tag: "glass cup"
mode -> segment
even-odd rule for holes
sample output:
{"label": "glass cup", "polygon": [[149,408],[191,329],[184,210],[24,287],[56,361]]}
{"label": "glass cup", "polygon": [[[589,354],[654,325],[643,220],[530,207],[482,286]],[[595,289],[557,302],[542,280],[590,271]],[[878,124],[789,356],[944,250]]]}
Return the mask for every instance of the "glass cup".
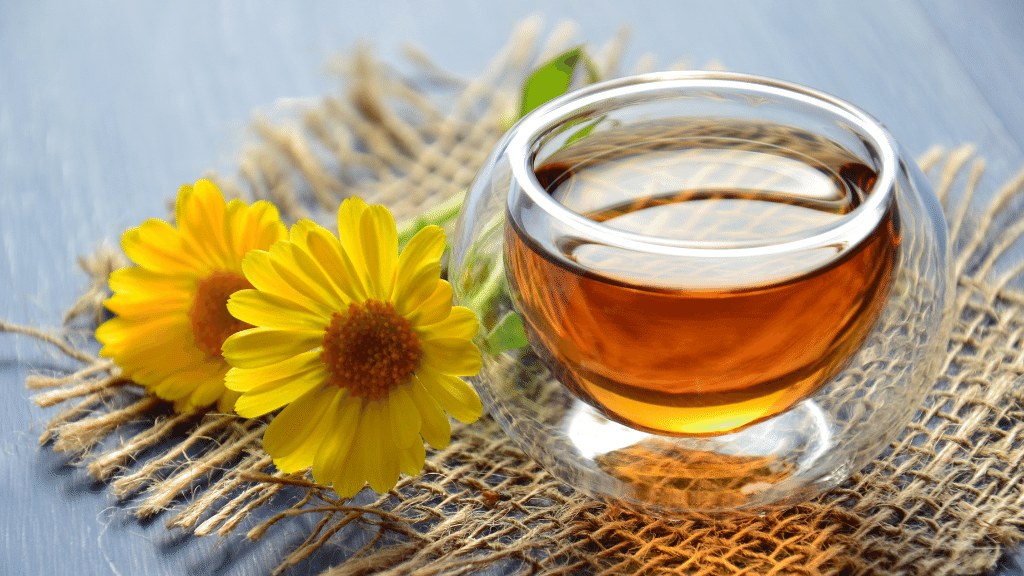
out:
{"label": "glass cup", "polygon": [[595,496],[663,513],[749,511],[799,502],[836,486],[881,453],[905,428],[934,380],[949,336],[952,287],[945,221],[935,196],[886,130],[865,112],[828,94],[776,80],[732,73],[686,72],[649,74],[598,83],[551,101],[522,118],[498,143],[467,194],[455,235],[449,275],[458,301],[482,317],[484,369],[472,380],[489,411],[521,448],[567,484]]}

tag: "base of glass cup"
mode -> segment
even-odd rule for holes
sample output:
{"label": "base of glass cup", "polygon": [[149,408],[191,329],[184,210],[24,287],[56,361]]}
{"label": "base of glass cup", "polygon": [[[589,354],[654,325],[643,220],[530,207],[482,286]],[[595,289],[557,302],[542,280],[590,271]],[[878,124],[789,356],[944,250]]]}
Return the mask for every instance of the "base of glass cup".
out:
{"label": "base of glass cup", "polygon": [[[482,319],[483,372],[471,379],[487,408],[523,451],[572,488],[625,505],[671,514],[753,514],[803,501],[836,486],[884,452],[905,429],[937,376],[952,324],[951,303],[955,288],[942,208],[917,167],[903,158],[893,138],[865,112],[826,94],[776,80],[724,73],[661,73],[615,80],[580,90],[543,105],[512,127],[496,146],[466,196],[452,243],[449,278],[457,301]],[[669,326],[655,334],[637,321],[638,309],[650,319],[666,310],[658,302],[641,307],[577,295],[577,279],[599,276],[615,283],[680,292],[754,287],[744,275],[748,269],[779,273],[778,261],[766,257],[820,249],[830,263],[839,247],[861,246],[891,213],[884,230],[897,245],[888,297],[877,300],[881,315],[863,342],[830,358],[846,366],[787,410],[740,431],[713,437],[670,437],[634,430],[611,421],[571,392],[576,381],[558,382],[541,361],[515,327],[540,330],[556,345],[546,346],[551,362],[582,356],[576,335],[600,335],[610,346],[589,345],[587,360],[596,364],[646,348],[672,358],[671,345],[710,336],[709,355],[737,344],[715,338],[721,327],[715,318],[757,317],[754,305],[742,313],[724,308],[711,314],[694,316],[683,306],[671,319],[688,328],[683,339]],[[764,242],[688,240],[615,229],[560,203],[538,179],[538,170],[584,157],[585,146],[558,156],[566,146],[594,145],[596,159],[632,127],[644,143],[653,129],[666,124],[689,144],[698,143],[676,129],[697,119],[725,129],[731,139],[797,152],[826,143],[854,155],[853,167],[868,166],[878,178],[856,178],[871,189],[849,218]],[[513,268],[506,240],[522,239],[524,253],[537,254],[539,265]],[[640,380],[647,368],[661,364],[644,358],[613,369]],[[826,260],[795,258],[802,268],[792,270],[795,279],[824,269]],[[646,342],[627,329],[604,339],[605,327],[634,327]],[[621,412],[621,419],[651,429],[689,430],[652,426]],[[785,346],[762,353],[780,359],[793,350]],[[543,315],[551,327],[531,328]],[[671,184],[657,193],[693,187]],[[732,181],[714,186],[746,190]],[[843,159],[836,175],[852,165]],[[528,308],[523,290],[532,290]],[[764,373],[761,365],[744,373]],[[544,171],[549,185],[558,179]],[[712,368],[688,378],[706,377]],[[854,311],[844,303],[834,310]],[[794,342],[807,334],[797,329]],[[641,270],[631,265],[642,257]]]}
{"label": "base of glass cup", "polygon": [[[814,399],[806,399],[780,415],[736,432],[712,437],[685,437],[663,436],[633,429],[606,418],[598,410],[578,399],[553,378],[539,385],[543,390],[541,402],[525,399],[532,395],[519,390],[510,395],[509,383],[499,384],[482,375],[475,382],[492,414],[519,447],[539,461],[549,473],[582,492],[626,507],[660,515],[757,513],[802,502],[838,485],[851,474],[850,454],[836,449],[836,427]],[[530,389],[536,392],[538,384],[535,380]]]}

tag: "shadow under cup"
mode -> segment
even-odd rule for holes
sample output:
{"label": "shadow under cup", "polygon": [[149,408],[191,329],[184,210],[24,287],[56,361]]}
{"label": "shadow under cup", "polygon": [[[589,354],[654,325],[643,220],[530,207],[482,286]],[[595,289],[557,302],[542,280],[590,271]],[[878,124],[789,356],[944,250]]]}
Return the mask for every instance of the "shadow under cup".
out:
{"label": "shadow under cup", "polygon": [[[590,494],[667,512],[747,510],[800,501],[836,485],[874,458],[903,430],[934,380],[949,333],[950,274],[945,224],[939,205],[917,169],[903,160],[894,139],[866,113],[829,95],[787,83],[745,75],[701,72],[644,75],[596,84],[544,104],[516,124],[499,143],[469,191],[455,236],[450,275],[458,302],[476,311],[484,323],[484,370],[473,381],[492,415],[519,445],[557,477]],[[529,345],[516,338],[517,320],[523,326]]]}

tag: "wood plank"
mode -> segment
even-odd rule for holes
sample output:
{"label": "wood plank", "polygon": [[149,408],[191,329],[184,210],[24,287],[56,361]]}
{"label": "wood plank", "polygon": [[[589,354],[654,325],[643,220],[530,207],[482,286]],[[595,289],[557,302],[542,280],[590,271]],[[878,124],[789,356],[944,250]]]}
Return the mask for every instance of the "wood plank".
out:
{"label": "wood plank", "polygon": [[954,1],[934,2],[922,1],[921,6],[945,40],[992,109],[1004,124],[1019,146],[1024,147],[1024,3],[1004,0],[978,0],[974,2],[958,2]]}
{"label": "wood plank", "polygon": [[[0,256],[0,318],[53,326],[85,282],[74,261],[102,240],[116,245],[121,232],[149,217],[166,215],[166,202],[181,183],[194,180],[208,167],[233,167],[241,134],[253,111],[284,97],[316,96],[333,88],[323,63],[363,39],[371,40],[385,60],[398,62],[402,43],[418,45],[439,63],[469,77],[476,76],[503,43],[516,21],[532,13],[544,13],[548,30],[565,17],[578,22],[579,39],[602,45],[625,23],[634,29],[625,57],[627,68],[644,53],[653,53],[663,67],[682,55],[698,65],[717,58],[732,70],[768,75],[806,84],[844,97],[881,118],[913,155],[933,144],[975,143],[990,162],[987,192],[1023,164],[1021,122],[1020,20],[1011,19],[1013,4],[986,0],[987,15],[979,16],[977,4],[907,0],[854,3],[840,0],[706,3],[530,0],[487,4],[458,0],[439,10],[432,5],[381,0],[346,3],[192,1],[138,4],[101,0],[86,6],[54,0],[0,3]],[[53,365],[50,355],[26,338],[0,337],[0,461],[0,574],[64,574],[71,565],[83,573],[196,574],[265,573],[306,527],[299,523],[254,546],[239,542],[197,541],[167,533],[160,521],[141,525],[130,518],[129,510],[58,455],[36,448],[35,439],[50,411],[29,408],[23,381],[28,369]],[[292,573],[317,573],[339,559],[335,550]],[[973,38],[954,24],[981,16],[985,32]],[[964,53],[992,54],[986,64],[965,65]]]}

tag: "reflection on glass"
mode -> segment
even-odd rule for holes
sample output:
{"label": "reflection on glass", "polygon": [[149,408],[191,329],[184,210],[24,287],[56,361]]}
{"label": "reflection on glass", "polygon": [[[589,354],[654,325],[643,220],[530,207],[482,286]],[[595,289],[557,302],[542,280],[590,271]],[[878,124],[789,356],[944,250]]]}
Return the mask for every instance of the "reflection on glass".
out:
{"label": "reflection on glass", "polygon": [[837,484],[880,452],[905,426],[938,369],[932,358],[948,339],[949,264],[944,220],[933,195],[882,127],[857,108],[822,93],[768,79],[724,73],[675,73],[633,77],[592,86],[541,106],[512,128],[496,149],[467,196],[456,235],[450,275],[458,300],[481,314],[487,331],[522,324],[529,346],[490,350],[477,385],[492,414],[521,446],[563,480],[595,495],[673,512],[745,510],[798,501]]}

